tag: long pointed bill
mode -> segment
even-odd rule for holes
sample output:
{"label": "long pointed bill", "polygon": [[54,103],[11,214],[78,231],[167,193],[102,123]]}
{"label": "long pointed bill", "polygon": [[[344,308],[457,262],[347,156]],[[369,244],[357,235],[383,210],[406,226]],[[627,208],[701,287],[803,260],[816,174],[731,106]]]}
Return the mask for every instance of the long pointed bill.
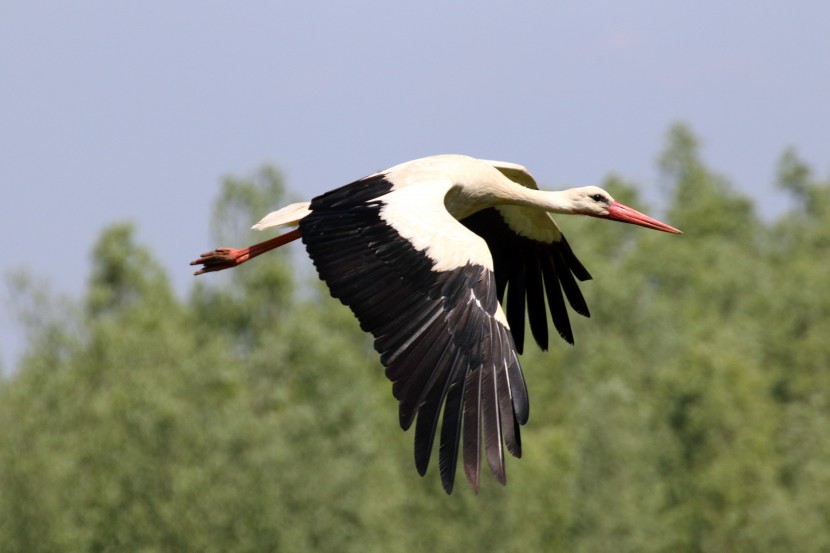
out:
{"label": "long pointed bill", "polygon": [[616,201],[608,207],[608,218],[614,220],[637,225],[652,229],[670,233],[682,234],[682,231],[648,216]]}

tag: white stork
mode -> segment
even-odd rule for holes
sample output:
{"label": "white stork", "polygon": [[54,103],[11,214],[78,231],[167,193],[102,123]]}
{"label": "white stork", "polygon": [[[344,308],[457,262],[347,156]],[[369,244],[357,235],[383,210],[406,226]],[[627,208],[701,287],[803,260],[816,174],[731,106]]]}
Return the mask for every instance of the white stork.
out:
{"label": "white stork", "polygon": [[[530,173],[520,165],[455,155],[438,155],[403,163],[314,198],[268,214],[252,228],[299,227],[276,238],[242,249],[223,248],[204,254],[190,265],[204,265],[196,274],[231,268],[300,237],[332,296],[351,308],[364,331],[370,332],[399,404],[400,426],[406,431],[418,415],[415,433],[415,466],[422,476],[426,473],[443,405],[439,453],[440,478],[447,494],[453,490],[459,446],[462,435],[464,470],[475,492],[479,488],[482,442],[489,469],[500,483],[506,483],[503,446],[515,457],[521,457],[519,426],[527,422],[529,410],[527,390],[517,355],[523,349],[526,305],[532,335],[543,350],[548,348],[546,296],[554,326],[565,341],[574,342],[562,291],[576,313],[590,315],[575,279],[584,281],[592,277],[579,261],[549,213],[585,215],[630,223],[670,233],[680,231],[617,202],[603,189],[591,186],[559,191],[540,191]],[[506,295],[506,314],[501,308]]]}

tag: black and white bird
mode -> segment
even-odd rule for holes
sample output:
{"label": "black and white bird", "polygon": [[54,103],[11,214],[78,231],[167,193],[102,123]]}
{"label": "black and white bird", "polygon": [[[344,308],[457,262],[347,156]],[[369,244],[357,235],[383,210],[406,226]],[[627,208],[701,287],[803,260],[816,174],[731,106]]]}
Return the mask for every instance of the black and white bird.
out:
{"label": "black and white bird", "polygon": [[205,254],[190,264],[203,266],[196,274],[230,268],[300,237],[322,280],[326,282],[333,296],[352,309],[363,330],[371,334],[399,405],[400,426],[406,431],[415,421],[415,465],[421,476],[426,473],[441,415],[438,458],[442,484],[447,494],[453,490],[458,454],[461,447],[465,473],[474,490],[478,492],[483,451],[490,470],[498,481],[505,484],[504,447],[517,458],[522,454],[519,427],[528,421],[528,394],[517,354],[523,350],[526,310],[532,335],[542,350],[548,347],[546,296],[553,326],[566,341],[574,343],[565,298],[576,313],[589,317],[589,310],[577,284],[592,277],[576,257],[550,214],[584,215],[629,223],[675,234],[678,230],[615,201],[604,189],[590,186],[560,191],[540,191],[530,173],[520,165],[456,155],[438,155],[410,161],[371,175],[305,202],[293,204],[267,215],[252,228],[298,227],[286,234],[243,249],[222,248]]}

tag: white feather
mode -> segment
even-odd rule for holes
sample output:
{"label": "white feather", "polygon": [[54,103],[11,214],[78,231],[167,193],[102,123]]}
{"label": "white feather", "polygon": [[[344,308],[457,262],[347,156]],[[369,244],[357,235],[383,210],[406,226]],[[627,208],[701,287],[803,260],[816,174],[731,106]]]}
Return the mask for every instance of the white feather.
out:
{"label": "white feather", "polygon": [[260,231],[269,228],[283,226],[297,226],[300,220],[307,216],[310,212],[309,208],[310,202],[301,202],[292,204],[270,213],[261,219],[257,224],[253,225],[252,229]]}

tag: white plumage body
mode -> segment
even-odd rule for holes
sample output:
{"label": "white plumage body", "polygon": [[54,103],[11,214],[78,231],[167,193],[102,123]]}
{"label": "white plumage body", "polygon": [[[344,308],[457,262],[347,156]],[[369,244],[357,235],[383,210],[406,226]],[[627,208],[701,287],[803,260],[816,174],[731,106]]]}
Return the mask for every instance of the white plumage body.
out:
{"label": "white plumage body", "polygon": [[219,249],[192,263],[205,265],[198,273],[229,268],[299,237],[333,296],[351,308],[364,330],[371,333],[398,402],[401,427],[407,429],[416,419],[415,464],[421,474],[426,473],[441,414],[439,463],[443,487],[452,492],[458,451],[462,448],[465,472],[474,489],[478,490],[482,448],[492,474],[504,484],[503,444],[517,458],[522,454],[518,428],[527,421],[530,406],[517,354],[523,349],[526,311],[533,337],[542,349],[548,348],[548,303],[552,324],[566,341],[573,342],[565,299],[577,313],[588,316],[588,309],[576,281],[590,279],[549,213],[577,214],[628,222],[667,232],[680,231],[620,204],[598,187],[582,187],[559,192],[539,191],[531,174],[521,165],[443,154],[411,161],[368,176],[306,202],[292,204],[267,215],[252,228],[261,230],[280,226],[299,227],[287,234],[241,250]]}

